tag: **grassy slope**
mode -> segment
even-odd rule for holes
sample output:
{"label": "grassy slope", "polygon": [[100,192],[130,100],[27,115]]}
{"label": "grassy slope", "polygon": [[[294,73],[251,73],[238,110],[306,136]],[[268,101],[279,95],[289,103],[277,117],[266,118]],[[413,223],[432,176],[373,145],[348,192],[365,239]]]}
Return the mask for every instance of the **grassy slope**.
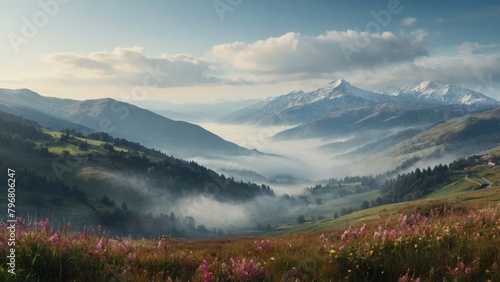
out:
{"label": "grassy slope", "polygon": [[[104,208],[108,208],[96,200],[106,194],[116,201],[118,206],[123,201],[131,203],[138,198],[137,194],[122,190],[128,185],[126,182],[110,173],[105,168],[101,167],[85,165],[87,153],[96,153],[98,147],[106,142],[92,140],[84,138],[77,138],[88,143],[92,146],[90,150],[86,151],[82,151],[76,146],[55,140],[46,142],[42,142],[47,146],[49,152],[61,156],[65,150],[70,152],[71,156],[75,157],[74,163],[76,167],[71,167],[71,164],[62,164],[54,160],[54,157],[48,158],[38,156],[28,155],[5,148],[0,148],[0,157],[10,162],[14,163],[21,168],[28,168],[33,171],[50,179],[54,179],[58,176],[55,166],[63,167],[62,180],[71,187],[76,185],[87,194],[88,199],[88,203],[98,209]],[[44,200],[44,207],[35,206],[21,197],[16,200],[20,203],[17,213],[22,216],[36,216],[39,220],[48,217],[65,218],[70,217],[74,218],[87,217],[80,222],[73,220],[74,225],[88,225],[93,223],[88,221],[88,216],[94,212],[90,207],[73,198],[62,195],[49,195],[42,193],[37,193],[36,196]],[[61,206],[55,206],[49,203],[52,196],[61,196],[64,200]],[[61,137],[63,133],[44,128],[43,132],[48,134],[57,139]],[[0,193],[0,201],[6,201],[6,194]],[[128,151],[128,148],[114,147],[118,151]],[[110,180],[111,185],[102,185]],[[22,183],[17,186],[22,190]],[[147,157],[151,159],[156,159],[149,156]],[[112,197],[117,194],[119,197]],[[129,205],[132,209],[134,205]]]}
{"label": "grassy slope", "polygon": [[[400,206],[426,205],[430,201],[450,198],[450,194],[460,193],[473,190],[478,187],[473,183],[462,178],[429,195],[424,200],[367,209],[333,219],[333,213],[343,208],[353,207],[357,208],[362,201],[374,199],[379,196],[379,191],[373,191],[351,195],[337,199],[329,198],[327,194],[322,196],[324,203],[304,211],[298,210],[294,213],[282,214],[274,214],[260,220],[259,223],[272,225],[274,230],[258,233],[257,234],[262,236],[292,234],[344,227],[353,223],[383,218],[388,214],[397,213]],[[96,199],[105,194],[112,195],[118,205],[123,201],[128,202],[129,206],[140,198],[138,193],[126,188],[130,185],[121,178],[109,173],[105,167],[92,166],[83,164],[63,175],[64,181],[71,186],[77,185],[87,193],[89,202],[97,208],[105,208]],[[9,160],[14,160],[22,167],[29,167],[48,177],[56,177],[52,165],[49,161],[39,157],[26,156],[15,154],[4,149],[0,149],[0,155]],[[490,168],[483,166],[477,166],[468,170],[469,178],[483,184],[482,176],[493,182],[493,187],[498,187],[500,180],[500,167]],[[83,155],[89,152],[79,151],[78,147],[57,141],[50,142],[49,151],[56,154],[62,154],[63,150],[68,150],[74,156]],[[71,201],[66,201],[63,207],[53,207],[54,214],[65,214],[67,210],[76,208],[76,213],[84,212],[90,208],[77,202]],[[298,214],[306,214],[306,220],[310,220],[310,216],[323,216],[328,218],[314,222],[307,221],[303,224],[295,224]],[[80,138],[78,138],[94,146],[90,151],[95,150],[97,146],[101,146],[104,142]],[[44,129],[45,132],[55,137],[60,137],[60,132]],[[496,153],[500,152],[500,146],[487,152]],[[106,191],[102,189],[102,182],[107,182]],[[26,210],[36,209],[27,205]],[[127,150],[125,147],[117,149]],[[475,191],[472,193],[478,193],[483,191]]]}
{"label": "grassy slope", "polygon": [[[49,238],[54,232],[38,231],[37,235],[22,235],[17,253],[17,272],[20,277],[29,277],[28,281],[56,281],[68,279],[79,281],[217,281],[206,278],[211,276],[226,277],[229,268],[235,277],[231,281],[396,281],[404,275],[422,277],[423,281],[499,281],[500,275],[498,269],[500,228],[497,210],[500,202],[500,188],[479,190],[405,203],[393,204],[365,210],[342,217],[326,225],[324,230],[269,238],[239,238],[196,241],[176,240],[132,240],[125,238],[118,240],[106,240],[104,231],[90,237],[65,233],[60,234],[62,244],[52,244]],[[418,212],[427,216],[433,208],[447,216],[429,216],[430,224],[421,223],[416,226],[402,226],[398,221],[400,214],[410,215]],[[378,226],[382,226],[384,233],[395,229],[397,239],[384,235],[387,241],[373,238]],[[0,271],[0,277],[7,281],[11,281],[5,271]],[[442,212],[445,205],[459,213]],[[9,234],[3,229],[1,237],[4,243]],[[261,276],[257,270],[264,267],[266,275]],[[360,225],[367,224],[365,233],[361,233]],[[470,218],[469,210],[475,210],[474,220]],[[344,230],[348,233],[346,241],[341,236]],[[352,229],[346,229],[346,225],[353,225]],[[2,250],[2,257],[6,257],[6,252]],[[249,274],[240,270],[250,270]],[[390,223],[384,228],[386,222]]]}
{"label": "grassy slope", "polygon": [[[448,204],[460,208],[472,208],[476,209],[481,207],[494,206],[500,202],[500,165],[490,169],[484,165],[478,165],[468,169],[469,178],[473,178],[484,183],[481,177],[485,177],[493,183],[491,188],[480,190],[476,190],[478,186],[473,183],[461,178],[428,195],[424,199],[408,202],[387,205],[366,209],[342,216],[336,219],[325,219],[314,222],[306,222],[302,224],[282,224],[278,226],[273,230],[258,234],[264,236],[290,234],[296,234],[305,232],[344,228],[350,225],[355,225],[367,222],[381,222],[394,217],[401,213],[409,213],[426,209],[433,206]],[[354,195],[339,199],[341,201],[346,201],[358,203],[365,199],[372,199],[377,196],[378,191],[372,191],[370,192]],[[322,207],[326,210],[329,209],[334,210],[332,207]],[[338,209],[343,208],[339,204]]]}

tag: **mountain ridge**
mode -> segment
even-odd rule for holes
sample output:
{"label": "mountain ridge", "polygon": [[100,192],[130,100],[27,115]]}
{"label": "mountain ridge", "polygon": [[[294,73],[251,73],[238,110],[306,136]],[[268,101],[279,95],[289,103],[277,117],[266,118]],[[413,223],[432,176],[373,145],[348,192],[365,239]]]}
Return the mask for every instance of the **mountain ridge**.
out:
{"label": "mountain ridge", "polygon": [[220,119],[219,122],[230,123],[250,123],[263,125],[278,124],[287,124],[292,125],[310,122],[323,117],[334,111],[352,107],[356,107],[389,102],[403,104],[410,102],[425,105],[459,105],[469,107],[474,110],[491,108],[500,105],[499,101],[480,93],[459,86],[432,81],[427,81],[400,88],[394,86],[388,87],[381,91],[370,91],[359,88],[342,79],[337,79],[324,86],[309,92],[305,92],[300,90],[291,92],[287,94],[265,100],[246,108],[234,112]]}
{"label": "mountain ridge", "polygon": [[60,127],[80,129],[85,128],[85,133],[92,132],[107,132],[116,137],[123,138],[165,151],[166,153],[185,158],[200,155],[208,156],[221,155],[246,155],[255,154],[255,152],[239,146],[220,137],[208,131],[197,125],[186,122],[172,120],[134,105],[108,98],[79,101],[80,100],[62,99],[43,96],[33,91],[24,89],[18,90],[10,90],[0,89],[0,95],[1,109],[8,113],[22,116],[28,119],[39,121],[43,126],[49,126],[60,125],[53,129],[64,129]]}

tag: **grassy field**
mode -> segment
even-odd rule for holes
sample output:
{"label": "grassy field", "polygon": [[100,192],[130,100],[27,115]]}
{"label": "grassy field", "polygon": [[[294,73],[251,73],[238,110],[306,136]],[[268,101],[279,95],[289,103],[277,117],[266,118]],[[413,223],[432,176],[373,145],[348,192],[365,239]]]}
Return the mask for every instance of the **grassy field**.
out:
{"label": "grassy field", "polygon": [[[254,238],[240,238],[194,241],[177,240],[161,237],[156,240],[133,240],[129,238],[112,238],[104,231],[98,228],[72,233],[70,225],[53,228],[48,221],[28,222],[18,219],[16,234],[16,277],[8,273],[7,248],[0,248],[0,280],[6,281],[331,281],[500,281],[500,270],[498,266],[500,259],[500,189],[494,188],[477,191],[472,191],[406,203],[381,206],[350,214],[329,222],[317,223],[326,225],[324,230],[290,235]],[[0,228],[0,244],[6,246],[9,235],[7,228]]]}

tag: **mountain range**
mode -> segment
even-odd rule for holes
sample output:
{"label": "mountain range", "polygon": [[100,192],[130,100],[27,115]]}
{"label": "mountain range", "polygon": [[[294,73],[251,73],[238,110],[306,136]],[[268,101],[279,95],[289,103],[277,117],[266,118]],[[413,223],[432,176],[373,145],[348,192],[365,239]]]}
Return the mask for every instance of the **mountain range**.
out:
{"label": "mountain range", "polygon": [[46,126],[56,130],[71,129],[84,133],[95,132],[105,132],[115,137],[122,138],[137,142],[149,147],[153,147],[161,150],[167,154],[185,158],[194,156],[235,155],[246,155],[256,153],[227,141],[197,125],[181,121],[175,121],[133,105],[108,98],[82,101],[45,97],[27,89],[15,90],[0,89],[0,110],[15,115],[39,122],[42,126]]}
{"label": "mountain range", "polygon": [[[259,126],[286,125],[287,129],[280,131],[273,131],[272,142],[321,138],[320,144],[315,147],[328,157],[345,156],[362,156],[385,153],[398,159],[392,163],[396,166],[403,162],[406,148],[401,143],[409,140],[452,120],[470,115],[480,114],[490,109],[500,106],[500,102],[483,94],[457,86],[433,81],[428,81],[404,87],[390,87],[377,91],[363,90],[342,79],[338,79],[311,92],[299,91],[257,102],[249,100],[211,105],[207,109],[208,113],[232,103],[237,109],[246,104],[251,105],[233,112],[219,119],[219,123],[250,124]],[[0,110],[35,121],[46,127],[61,131],[68,128],[85,134],[99,132],[105,132],[116,138],[124,138],[181,158],[205,157],[223,159],[226,164],[229,156],[266,155],[257,151],[247,149],[225,140],[197,125],[183,121],[177,121],[137,106],[107,98],[81,101],[46,97],[26,89],[14,90],[0,89]],[[165,111],[158,106],[154,110],[167,116],[174,110],[174,114],[191,115],[193,109],[202,112],[203,106],[198,104],[177,108],[172,105]],[[410,154],[423,156],[432,155],[435,149],[429,142],[421,142],[421,146]],[[445,144],[451,144],[457,139],[453,146],[458,149],[462,143],[467,149],[474,146],[457,134],[447,138]],[[496,124],[492,120],[492,130],[483,125],[478,136],[492,135],[495,141]],[[260,174],[265,172],[248,166],[241,169]],[[487,149],[488,142],[484,142],[477,150]],[[145,101],[143,106],[155,106],[155,102]],[[228,167],[211,167],[221,172]],[[399,148],[389,153],[388,148]],[[287,170],[275,173],[287,174]],[[226,109],[218,115],[231,111]],[[307,155],[313,152],[302,152]]]}
{"label": "mountain range", "polygon": [[363,90],[342,79],[338,79],[322,87],[310,92],[296,91],[252,105],[219,119],[220,122],[231,123],[249,123],[265,125],[271,125],[286,124],[291,125],[311,122],[327,116],[338,110],[344,110],[356,107],[372,106],[384,103],[392,103],[410,108],[441,105],[446,106],[463,106],[470,110],[482,110],[498,106],[500,102],[481,93],[457,86],[433,81],[427,81],[401,88],[392,86],[377,92]]}

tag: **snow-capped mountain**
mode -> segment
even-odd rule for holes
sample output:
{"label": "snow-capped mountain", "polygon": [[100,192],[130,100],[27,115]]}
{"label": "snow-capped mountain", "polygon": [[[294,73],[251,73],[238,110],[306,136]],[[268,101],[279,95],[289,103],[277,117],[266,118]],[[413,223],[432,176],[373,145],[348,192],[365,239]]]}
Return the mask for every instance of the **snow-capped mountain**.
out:
{"label": "snow-capped mountain", "polygon": [[498,101],[482,94],[468,89],[453,85],[431,81],[424,82],[400,88],[395,86],[390,86],[376,92],[364,90],[357,87],[342,79],[338,79],[322,87],[310,92],[296,91],[275,98],[271,98],[235,112],[219,120],[220,122],[239,123],[278,124],[301,124],[311,122],[323,118],[335,111],[364,106],[374,106],[385,103],[401,105],[408,110],[425,107],[446,105],[463,106],[470,110],[487,109],[500,105]]}
{"label": "snow-capped mountain", "polygon": [[352,85],[348,82],[343,79],[339,79],[332,82],[325,86],[311,92],[309,92],[317,98],[312,101],[314,102],[324,100],[328,100],[341,98],[345,96],[352,96],[370,101],[377,102],[384,98],[374,92],[364,90],[356,87]]}
{"label": "snow-capped mountain", "polygon": [[271,98],[231,114],[219,120],[223,122],[238,123],[282,124],[294,124],[317,119],[332,111],[354,106],[361,106],[383,102],[383,101],[389,99],[385,96],[374,92],[363,90],[354,86],[342,79],[338,79],[322,87],[310,92],[296,91],[275,98]]}
{"label": "snow-capped mountain", "polygon": [[441,105],[463,105],[484,108],[494,107],[500,104],[498,101],[494,99],[475,91],[470,90],[459,86],[433,81],[425,81],[421,83],[399,88],[392,86],[379,91],[379,93],[399,97],[405,100]]}

